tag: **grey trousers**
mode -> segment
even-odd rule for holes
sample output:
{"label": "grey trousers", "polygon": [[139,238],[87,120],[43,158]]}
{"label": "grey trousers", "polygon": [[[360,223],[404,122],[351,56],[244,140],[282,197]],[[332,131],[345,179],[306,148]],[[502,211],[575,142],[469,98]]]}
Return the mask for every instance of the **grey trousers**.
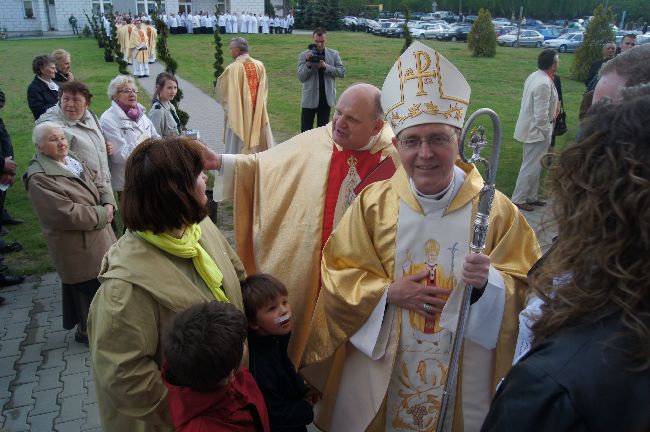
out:
{"label": "grey trousers", "polygon": [[537,201],[538,197],[538,192],[541,169],[541,159],[547,153],[550,142],[547,140],[523,144],[523,160],[512,197],[512,202],[518,204]]}

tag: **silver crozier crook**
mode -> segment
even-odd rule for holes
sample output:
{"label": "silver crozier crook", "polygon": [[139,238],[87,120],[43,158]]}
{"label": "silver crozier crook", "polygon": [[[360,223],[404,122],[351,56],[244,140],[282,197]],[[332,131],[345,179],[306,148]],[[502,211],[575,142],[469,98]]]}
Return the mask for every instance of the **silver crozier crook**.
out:
{"label": "silver crozier crook", "polygon": [[[473,228],[473,234],[470,249],[470,253],[480,253],[484,250],[488,231],[489,217],[495,192],[495,184],[502,134],[499,116],[492,110],[485,107],[474,112],[469,118],[462,131],[459,147],[460,156],[464,162],[483,165],[485,169],[485,176],[484,185],[480,192],[478,206]],[[450,364],[442,397],[440,412],[436,432],[450,431],[452,427],[456,386],[461,353],[469,314],[471,296],[474,286],[464,286],[456,330],[452,346]],[[490,161],[480,155],[481,151],[488,143],[485,134],[485,127],[480,125],[475,132],[471,132],[468,147],[472,149],[472,154],[469,159],[464,155],[466,137],[470,134],[472,124],[482,115],[486,115],[491,118],[493,125],[493,142]]]}

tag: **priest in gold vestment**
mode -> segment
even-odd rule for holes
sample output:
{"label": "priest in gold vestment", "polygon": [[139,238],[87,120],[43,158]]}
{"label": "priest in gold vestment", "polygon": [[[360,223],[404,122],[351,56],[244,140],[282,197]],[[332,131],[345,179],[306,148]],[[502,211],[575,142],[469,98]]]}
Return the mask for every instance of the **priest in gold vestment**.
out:
{"label": "priest in gold vestment", "polygon": [[129,42],[133,63],[133,75],[136,77],[149,77],[149,55],[148,46],[149,42],[146,30],[140,18],[134,19],[135,27],[131,32]]}
{"label": "priest in gold vestment", "polygon": [[222,105],[224,112],[224,136],[225,152],[231,154],[241,153],[246,154],[261,152],[273,146],[273,140],[267,110],[267,75],[263,63],[250,57],[248,53],[249,48],[246,39],[237,37],[232,39],[230,43],[230,49],[233,61],[218,78],[215,89],[217,101]]}
{"label": "priest in gold vestment", "polygon": [[516,207],[499,191],[494,198],[485,254],[469,254],[469,244],[478,197],[483,181],[477,168],[458,159],[460,133],[469,104],[470,88],[463,76],[448,60],[430,48],[416,41],[400,56],[384,82],[381,102],[396,137],[392,139],[403,164],[391,179],[369,185],[352,204],[331,235],[323,251],[321,292],[316,305],[301,370],[306,379],[323,393],[323,399],[315,406],[315,422],[322,430],[341,432],[376,431],[435,431],[448,369],[462,286],[466,283],[478,288],[472,298],[455,402],[452,407],[454,432],[479,430],[497,384],[511,365],[517,333],[518,314],[523,308],[527,290],[526,273],[539,256],[539,248],[534,233]]}
{"label": "priest in gold vestment", "polygon": [[123,59],[129,63],[133,62],[132,61],[131,54],[131,49],[129,45],[130,38],[132,32],[135,27],[132,23],[131,17],[127,17],[124,24],[117,28],[117,37],[119,46],[121,51],[123,55]]}
{"label": "priest in gold vestment", "polygon": [[[282,281],[288,288],[293,321],[289,352],[292,361],[297,364],[304,348],[312,314],[320,288],[320,268],[321,250],[331,231],[355,197],[354,188],[362,181],[368,180],[383,161],[393,166],[399,164],[396,152],[391,140],[393,133],[384,123],[379,89],[369,84],[357,84],[347,89],[338,100],[332,122],[325,126],[305,132],[264,152],[248,155],[222,155],[216,167],[220,171],[216,179],[223,184],[214,187],[215,199],[234,197],[235,240],[237,252],[249,274],[260,272],[270,273]],[[222,197],[217,196],[221,190],[225,191]]]}

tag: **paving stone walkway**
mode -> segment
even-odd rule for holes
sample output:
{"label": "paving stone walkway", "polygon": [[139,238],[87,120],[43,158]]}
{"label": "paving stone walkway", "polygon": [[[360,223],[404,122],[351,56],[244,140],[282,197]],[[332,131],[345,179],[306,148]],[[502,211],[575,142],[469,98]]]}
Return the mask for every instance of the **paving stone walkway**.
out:
{"label": "paving stone walkway", "polygon": [[[62,313],[60,281],[55,272],[43,275],[30,277],[22,284],[1,289],[0,295],[6,298],[6,304],[0,308],[0,432],[97,431],[101,429],[92,374],[90,368],[90,355],[86,346],[74,342],[74,330],[68,332],[62,328]],[[190,127],[199,129],[205,143],[218,152],[223,152],[221,141],[223,122],[223,111],[216,101],[179,76],[179,84],[186,95],[181,107],[190,113]],[[549,246],[555,231],[548,206],[524,214],[537,233],[541,245],[545,249]],[[153,91],[155,76],[164,69],[159,64],[153,64],[149,78],[140,80],[140,84],[148,91]],[[148,107],[147,97],[140,99]]]}

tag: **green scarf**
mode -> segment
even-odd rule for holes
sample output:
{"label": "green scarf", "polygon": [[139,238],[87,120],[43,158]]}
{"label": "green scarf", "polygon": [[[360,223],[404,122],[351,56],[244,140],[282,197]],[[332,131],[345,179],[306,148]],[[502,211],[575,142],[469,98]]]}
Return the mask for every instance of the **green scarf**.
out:
{"label": "green scarf", "polygon": [[137,232],[139,236],[151,244],[164,251],[172,255],[183,258],[191,258],[195,268],[214,296],[217,301],[226,302],[230,302],[222,289],[223,275],[218,266],[199,243],[202,232],[199,224],[192,224],[186,228],[181,238],[176,238],[165,233],[159,234],[155,234],[150,231],[143,231]]}

